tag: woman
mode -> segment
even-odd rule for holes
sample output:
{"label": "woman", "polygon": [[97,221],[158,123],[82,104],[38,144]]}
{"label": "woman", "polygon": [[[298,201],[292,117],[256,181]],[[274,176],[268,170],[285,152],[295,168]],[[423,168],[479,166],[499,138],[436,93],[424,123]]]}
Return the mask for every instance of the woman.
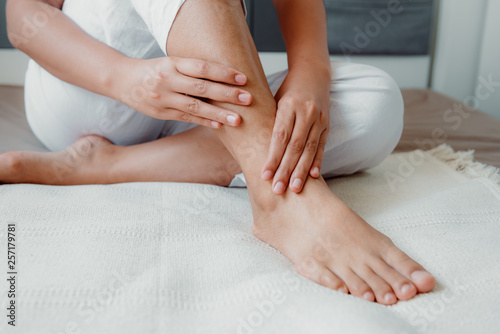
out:
{"label": "woman", "polygon": [[433,276],[394,245],[387,237],[375,230],[331,192],[323,178],[352,173],[377,165],[393,150],[401,135],[403,107],[401,95],[394,81],[380,70],[362,65],[335,63],[331,70],[327,47],[325,10],[322,1],[274,0],[288,53],[289,71],[265,77],[252,39],[245,22],[245,10],[241,0],[9,0],[7,6],[9,36],[13,44],[32,58],[26,77],[26,111],[32,131],[53,153],[9,152],[0,156],[0,180],[4,182],[30,182],[44,184],[77,184],[157,181],[192,182],[222,185],[247,185],[254,217],[253,231],[258,238],[278,249],[294,263],[299,273],[324,286],[387,305],[412,298],[418,293],[431,291],[435,283]]}

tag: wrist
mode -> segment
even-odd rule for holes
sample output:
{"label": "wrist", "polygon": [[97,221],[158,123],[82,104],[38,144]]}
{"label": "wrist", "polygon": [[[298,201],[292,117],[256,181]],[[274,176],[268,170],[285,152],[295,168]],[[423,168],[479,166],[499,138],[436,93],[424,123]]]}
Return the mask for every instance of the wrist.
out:
{"label": "wrist", "polygon": [[326,75],[330,76],[331,67],[330,63],[330,59],[327,53],[323,54],[313,53],[296,53],[288,55],[288,59],[289,69],[293,71],[296,70],[302,70],[306,69],[310,71],[312,69],[316,70]]}
{"label": "wrist", "polygon": [[127,78],[130,74],[130,69],[134,67],[138,59],[131,58],[126,56],[122,54],[116,54],[109,60],[108,64],[105,68],[101,73],[99,80],[100,80],[100,86],[103,90],[103,95],[114,99],[119,101],[123,92],[122,88],[124,83],[127,81]]}
{"label": "wrist", "polygon": [[321,61],[315,60],[306,59],[295,62],[289,66],[289,73],[305,73],[314,74],[315,76],[331,79],[331,69],[330,62]]}

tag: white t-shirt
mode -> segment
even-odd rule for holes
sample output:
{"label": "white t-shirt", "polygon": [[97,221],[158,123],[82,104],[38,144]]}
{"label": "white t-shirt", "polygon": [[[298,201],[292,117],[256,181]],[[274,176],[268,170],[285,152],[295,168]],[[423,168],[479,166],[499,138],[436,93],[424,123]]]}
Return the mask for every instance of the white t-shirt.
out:
{"label": "white t-shirt", "polygon": [[148,59],[166,55],[166,43],[168,34],[176,15],[185,0],[65,0],[63,7],[63,12],[92,37],[116,49],[129,57]]}
{"label": "white t-shirt", "polygon": [[[166,56],[166,44],[168,35],[178,11],[185,0],[65,0],[62,11],[94,38],[116,49],[129,57],[147,59]],[[245,3],[241,0],[244,11]]]}

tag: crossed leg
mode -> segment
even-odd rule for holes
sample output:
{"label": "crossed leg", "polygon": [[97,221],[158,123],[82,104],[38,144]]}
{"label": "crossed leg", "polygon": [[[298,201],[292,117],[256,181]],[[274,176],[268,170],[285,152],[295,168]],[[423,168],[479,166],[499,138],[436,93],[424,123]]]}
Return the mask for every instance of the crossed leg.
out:
{"label": "crossed leg", "polygon": [[[253,94],[254,102],[250,107],[224,106],[237,112],[242,116],[244,122],[237,128],[223,127],[215,132],[216,137],[207,129],[194,129],[181,134],[153,142],[127,148],[114,146],[106,140],[95,136],[84,138],[63,154],[75,156],[75,152],[87,152],[85,161],[77,166],[89,165],[86,171],[79,167],[73,169],[74,175],[79,170],[95,179],[91,183],[112,183],[109,178],[96,182],[101,175],[94,166],[104,159],[120,160],[120,173],[111,173],[103,178],[121,176],[121,182],[139,180],[137,174],[144,173],[152,181],[180,181],[173,178],[186,174],[185,166],[196,166],[195,174],[204,176],[190,181],[223,184],[228,180],[215,181],[204,168],[196,168],[207,163],[216,170],[225,170],[230,177],[242,170],[246,178],[254,216],[254,232],[257,237],[281,251],[296,267],[299,273],[324,286],[384,304],[390,304],[411,298],[417,293],[430,291],[434,285],[434,278],[419,265],[396,247],[388,238],[371,227],[332,193],[322,178],[316,179],[309,178],[300,194],[287,191],[281,197],[272,194],[270,182],[262,181],[260,174],[270,140],[276,111],[276,104],[267,84],[256,50],[244,19],[239,0],[188,0],[180,10],[168,39],[167,49],[170,55],[216,61],[238,69],[248,76],[247,89]],[[30,164],[26,157],[15,157],[20,152],[2,157],[0,165],[6,164],[18,172]],[[157,150],[159,160],[144,162],[140,157]],[[168,160],[188,148],[204,155],[177,155],[176,159]],[[53,162],[65,155],[49,157]],[[185,164],[183,168],[174,166],[170,161],[176,161],[176,165]],[[67,180],[72,179],[70,170],[65,176]],[[130,167],[122,163],[123,159],[128,159]],[[161,175],[155,174],[159,169],[164,169]],[[69,184],[79,184],[76,176],[76,182],[65,182]],[[14,172],[0,178],[12,177]],[[78,149],[78,144],[85,148]]]}
{"label": "crossed leg", "polygon": [[85,136],[63,151],[49,153],[17,151],[0,154],[0,182],[9,183],[31,183],[53,185],[110,184],[128,182],[181,182],[202,183],[226,186],[242,170],[212,130],[200,126],[181,133],[141,144],[130,146],[121,146],[115,145],[105,138],[95,135]]}
{"label": "crossed leg", "polygon": [[428,292],[434,287],[434,278],[419,265],[396,247],[388,238],[371,227],[332,193],[322,178],[317,179],[309,178],[301,194],[296,194],[288,190],[280,197],[272,193],[270,182],[261,180],[260,172],[265,160],[274,122],[276,104],[267,84],[253,41],[247,27],[238,1],[226,0],[188,0],[181,9],[168,38],[167,51],[173,56],[190,57],[219,62],[239,70],[248,76],[247,88],[252,94],[254,103],[249,107],[222,105],[236,111],[242,116],[243,122],[238,128],[223,127],[215,131],[221,141],[235,159],[245,175],[253,211],[254,222],[253,229],[256,236],[279,250],[294,263],[300,273],[318,283],[337,290],[350,291],[353,295],[384,304],[394,304],[398,299],[405,300],[411,298],[418,292]]}

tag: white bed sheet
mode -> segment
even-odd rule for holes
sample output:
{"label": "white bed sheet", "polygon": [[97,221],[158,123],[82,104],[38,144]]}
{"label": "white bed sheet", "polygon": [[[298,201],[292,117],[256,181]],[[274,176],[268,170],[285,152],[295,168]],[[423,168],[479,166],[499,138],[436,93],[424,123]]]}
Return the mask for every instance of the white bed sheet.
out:
{"label": "white bed sheet", "polygon": [[[15,329],[7,325],[7,318],[1,313],[0,333],[287,333],[398,333],[497,333],[500,326],[500,195],[498,171],[471,163],[471,154],[453,153],[449,148],[441,147],[406,171],[403,162],[415,161],[415,152],[392,155],[381,166],[362,174],[330,180],[329,185],[346,202],[376,228],[391,237],[397,245],[435,274],[438,283],[433,292],[389,307],[371,303],[321,287],[299,276],[287,259],[274,249],[256,239],[251,232],[251,211],[246,190],[191,184],[169,183],[142,183],[101,186],[60,187],[32,185],[0,185],[0,243],[6,244],[7,224],[15,222],[18,248],[17,325]],[[26,129],[19,111],[1,109],[0,140],[2,150],[21,149],[45,150]],[[6,315],[8,281],[0,279],[0,307]],[[5,256],[0,266],[6,268]]]}

